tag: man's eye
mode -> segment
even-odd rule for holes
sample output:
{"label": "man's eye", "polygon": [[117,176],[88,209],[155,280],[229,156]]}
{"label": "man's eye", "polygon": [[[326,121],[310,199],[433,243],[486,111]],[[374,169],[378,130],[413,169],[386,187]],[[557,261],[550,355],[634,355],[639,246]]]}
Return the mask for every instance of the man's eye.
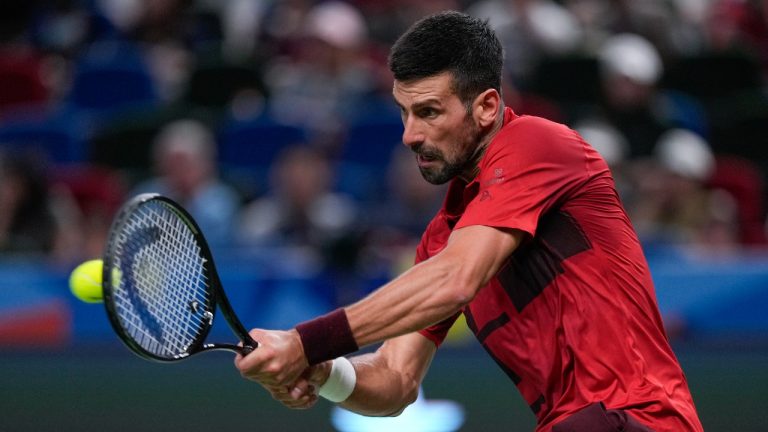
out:
{"label": "man's eye", "polygon": [[436,109],[430,108],[424,108],[419,111],[419,115],[422,117],[435,117],[438,113]]}

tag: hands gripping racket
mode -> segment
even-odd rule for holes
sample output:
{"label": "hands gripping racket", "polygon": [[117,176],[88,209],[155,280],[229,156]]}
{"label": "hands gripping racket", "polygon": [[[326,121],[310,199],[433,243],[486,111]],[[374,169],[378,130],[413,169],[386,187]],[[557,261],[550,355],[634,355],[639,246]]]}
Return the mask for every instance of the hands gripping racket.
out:
{"label": "hands gripping racket", "polygon": [[[193,354],[213,350],[227,350],[246,355],[258,346],[238,319],[226,297],[214,265],[212,255],[201,231],[189,213],[171,199],[155,194],[143,194],[135,197],[124,205],[112,224],[104,257],[103,284],[104,302],[111,324],[124,343],[134,352],[145,359],[166,362],[181,360]],[[242,340],[242,346],[225,343],[204,343],[212,326],[217,304],[233,331]]]}

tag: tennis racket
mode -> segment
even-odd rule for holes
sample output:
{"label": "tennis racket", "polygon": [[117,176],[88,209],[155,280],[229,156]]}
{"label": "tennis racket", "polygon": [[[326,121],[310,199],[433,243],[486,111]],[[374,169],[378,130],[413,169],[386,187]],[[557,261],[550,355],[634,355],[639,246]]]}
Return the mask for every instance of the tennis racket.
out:
{"label": "tennis racket", "polygon": [[[125,203],[112,223],[103,260],[103,290],[105,307],[112,326],[126,346],[141,357],[152,361],[169,362],[178,361],[200,352],[216,350],[226,350],[246,355],[258,346],[238,319],[225,295],[215,267],[212,255],[202,232],[189,213],[173,200],[157,194],[140,194]],[[217,305],[235,334],[242,341],[242,345],[227,343],[206,343],[206,339],[212,327]]]}

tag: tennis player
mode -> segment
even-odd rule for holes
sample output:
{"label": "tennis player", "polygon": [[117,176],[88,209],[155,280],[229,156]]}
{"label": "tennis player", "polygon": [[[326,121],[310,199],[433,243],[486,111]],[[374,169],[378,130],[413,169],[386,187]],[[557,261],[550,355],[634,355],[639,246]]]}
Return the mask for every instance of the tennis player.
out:
{"label": "tennis player", "polygon": [[[285,331],[251,330],[251,334],[261,345],[251,354],[234,359],[243,377],[259,382],[289,408],[312,407],[319,394],[355,412],[376,416],[396,415],[417,398],[418,389],[436,351],[457,316],[462,312],[481,345],[515,384],[537,418],[537,431],[638,431],[677,432],[702,430],[683,372],[668,342],[655,298],[651,276],[638,239],[618,197],[609,169],[600,155],[573,130],[542,118],[518,115],[503,106],[500,86],[503,57],[500,42],[486,23],[457,12],[443,12],[418,21],[393,45],[389,63],[395,78],[393,93],[404,123],[403,143],[412,150],[425,180],[437,184],[451,182],[443,206],[427,227],[417,251],[417,265],[360,301]],[[346,358],[361,347],[384,341],[375,352]]]}

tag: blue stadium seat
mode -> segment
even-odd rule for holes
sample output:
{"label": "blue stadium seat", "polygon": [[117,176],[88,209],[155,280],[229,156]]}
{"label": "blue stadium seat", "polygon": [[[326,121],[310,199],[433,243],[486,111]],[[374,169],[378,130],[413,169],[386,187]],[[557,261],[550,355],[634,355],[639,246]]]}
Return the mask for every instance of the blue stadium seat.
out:
{"label": "blue stadium seat", "polygon": [[66,101],[75,108],[96,113],[107,112],[143,104],[152,104],[158,102],[158,97],[154,82],[137,48],[129,43],[111,41],[98,43],[91,46],[82,57],[78,59],[75,69],[72,87]]}
{"label": "blue stadium seat", "polygon": [[307,138],[304,130],[297,126],[281,124],[266,116],[262,116],[256,119],[245,121],[232,121],[227,123],[221,128],[219,140],[219,161],[223,164],[238,167],[266,167],[270,165],[280,151],[287,146],[305,143]]}
{"label": "blue stadium seat", "polygon": [[7,118],[0,124],[0,147],[15,152],[39,152],[53,162],[68,163],[80,161],[85,155],[85,134],[78,117],[74,113],[59,112],[55,113],[44,113]]}
{"label": "blue stadium seat", "polygon": [[283,149],[293,145],[305,145],[307,141],[306,131],[300,127],[279,123],[265,114],[257,118],[246,120],[231,120],[226,122],[219,128],[218,141],[218,159],[224,175],[227,179],[235,183],[247,194],[263,192],[267,185],[269,167]]}
{"label": "blue stadium seat", "polygon": [[385,173],[395,147],[402,145],[403,124],[399,117],[389,116],[369,116],[353,121],[349,126],[347,136],[340,155],[338,169],[338,189],[362,201],[375,201],[384,191]]}
{"label": "blue stadium seat", "polygon": [[400,119],[386,118],[379,119],[375,118],[356,122],[350,125],[341,155],[341,159],[346,162],[350,162],[375,167],[386,165],[394,148],[402,143],[403,125]]}

